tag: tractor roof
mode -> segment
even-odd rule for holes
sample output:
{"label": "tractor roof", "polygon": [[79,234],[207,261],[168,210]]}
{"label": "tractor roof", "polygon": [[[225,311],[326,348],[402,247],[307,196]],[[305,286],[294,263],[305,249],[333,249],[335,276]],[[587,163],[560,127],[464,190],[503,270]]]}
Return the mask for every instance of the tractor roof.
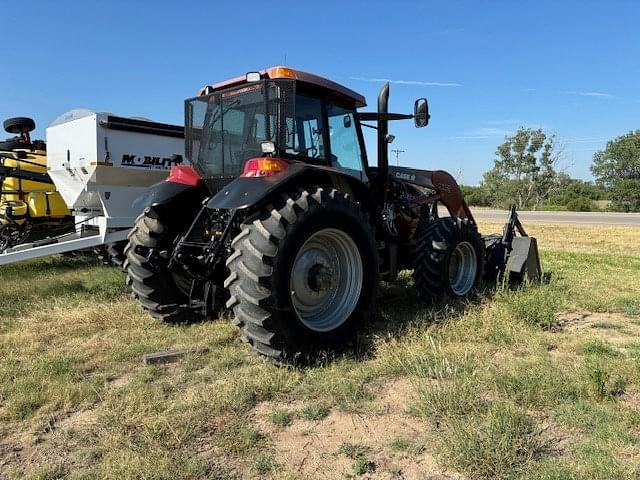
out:
{"label": "tractor roof", "polygon": [[[271,79],[292,79],[328,90],[348,99],[354,103],[357,108],[366,106],[366,102],[365,97],[346,87],[330,80],[311,73],[298,70],[283,66],[275,66],[260,71],[261,77]],[[246,83],[246,76],[241,76],[211,85],[207,85],[198,92],[200,96],[225,88],[243,84]]]}

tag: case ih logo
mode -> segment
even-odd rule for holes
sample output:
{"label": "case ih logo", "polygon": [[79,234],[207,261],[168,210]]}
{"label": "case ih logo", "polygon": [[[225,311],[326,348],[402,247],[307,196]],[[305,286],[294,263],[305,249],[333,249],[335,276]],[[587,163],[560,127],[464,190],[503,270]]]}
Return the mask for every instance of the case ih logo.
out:
{"label": "case ih logo", "polygon": [[415,181],[416,176],[414,174],[410,174],[406,173],[396,172],[395,176],[398,178],[409,181]]}
{"label": "case ih logo", "polygon": [[152,169],[167,169],[173,166],[179,165],[183,163],[183,159],[182,155],[175,155],[171,157],[147,156],[140,156],[133,154],[123,154],[121,164],[123,166],[138,167]]}

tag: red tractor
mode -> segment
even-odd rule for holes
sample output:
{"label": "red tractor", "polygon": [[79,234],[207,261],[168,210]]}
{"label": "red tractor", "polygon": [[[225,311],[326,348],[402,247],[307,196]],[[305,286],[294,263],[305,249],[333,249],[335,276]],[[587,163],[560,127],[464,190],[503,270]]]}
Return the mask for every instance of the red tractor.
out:
{"label": "red tractor", "polygon": [[[258,353],[276,362],[287,362],[318,350],[346,343],[371,314],[379,280],[393,281],[401,269],[412,269],[418,295],[428,301],[468,297],[486,274],[510,273],[512,278],[539,278],[540,270],[535,239],[526,236],[513,209],[503,235],[483,238],[454,178],[445,171],[428,171],[388,165],[388,144],[395,138],[387,132],[390,121],[413,119],[416,127],[425,127],[430,122],[427,99],[416,100],[413,114],[388,113],[389,84],[382,86],[376,113],[357,110],[367,105],[363,96],[333,81],[287,67],[274,67],[203,88],[197,97],[185,101],[185,150],[192,167],[174,167],[169,177],[136,202],[142,213],[130,235],[126,250],[128,279],[139,301],[154,317],[175,323],[216,316],[223,307],[231,308],[242,337]],[[377,164],[369,164],[362,129],[377,128]],[[438,204],[444,205],[450,216],[438,217]]]}

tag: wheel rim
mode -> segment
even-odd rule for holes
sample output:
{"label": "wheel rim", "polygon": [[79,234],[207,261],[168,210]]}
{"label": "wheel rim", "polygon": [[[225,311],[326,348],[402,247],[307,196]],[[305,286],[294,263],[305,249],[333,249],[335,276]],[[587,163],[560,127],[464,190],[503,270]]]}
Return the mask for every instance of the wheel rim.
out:
{"label": "wheel rim", "polygon": [[299,250],[293,263],[290,280],[290,288],[293,307],[302,323],[308,328],[317,332],[326,332],[334,330],[344,323],[353,312],[359,299],[363,281],[363,266],[359,250],[353,239],[342,230],[330,228],[318,231],[309,238]]}
{"label": "wheel rim", "polygon": [[449,280],[451,289],[455,295],[464,296],[473,288],[477,273],[477,255],[473,246],[468,242],[462,242],[457,245],[452,254],[449,261]]}

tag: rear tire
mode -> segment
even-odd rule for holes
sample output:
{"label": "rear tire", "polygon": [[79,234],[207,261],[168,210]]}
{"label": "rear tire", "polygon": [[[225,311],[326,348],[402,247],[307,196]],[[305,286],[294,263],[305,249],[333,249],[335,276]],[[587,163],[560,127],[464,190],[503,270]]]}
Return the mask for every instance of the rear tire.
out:
{"label": "rear tire", "polygon": [[126,256],[127,282],[131,287],[135,296],[152,317],[171,323],[191,322],[204,319],[204,314],[188,307],[189,299],[189,291],[192,281],[188,278],[171,271],[167,267],[169,253],[178,234],[167,227],[167,221],[160,217],[159,213],[152,209],[148,209],[137,218],[134,227],[129,235],[129,243],[125,248]]}
{"label": "rear tire", "polygon": [[483,274],[484,258],[483,240],[476,227],[467,219],[452,217],[444,217],[431,222],[420,222],[415,236],[416,240],[416,255],[413,275],[415,286],[420,297],[429,301],[438,301],[444,298],[463,298],[469,296],[478,285]]}
{"label": "rear tire", "polygon": [[293,195],[285,195],[281,207],[270,206],[241,225],[241,231],[232,242],[233,252],[226,262],[230,272],[225,284],[231,295],[226,307],[233,308],[235,317],[234,322],[240,329],[242,338],[258,353],[277,363],[291,363],[320,349],[345,345],[363,322],[369,318],[378,281],[378,259],[374,236],[368,217],[349,196],[334,190],[316,188]]}

